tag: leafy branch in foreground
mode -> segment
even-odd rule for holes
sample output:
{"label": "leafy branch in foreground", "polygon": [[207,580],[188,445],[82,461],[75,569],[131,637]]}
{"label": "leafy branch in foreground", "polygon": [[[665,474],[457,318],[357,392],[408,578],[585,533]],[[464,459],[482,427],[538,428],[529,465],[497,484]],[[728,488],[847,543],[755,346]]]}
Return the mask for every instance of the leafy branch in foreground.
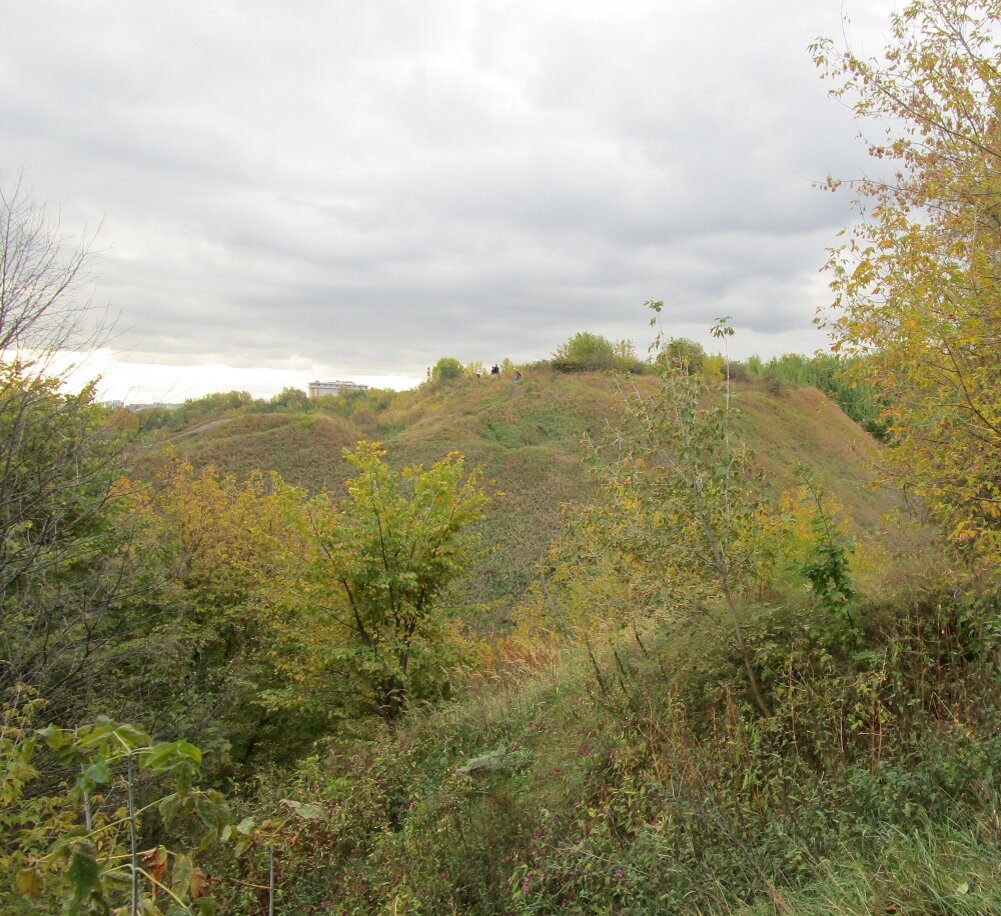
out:
{"label": "leafy branch in foreground", "polygon": [[[157,898],[163,898],[171,912],[208,913],[215,911],[205,876],[194,864],[194,856],[227,836],[230,820],[229,807],[219,791],[199,789],[196,783],[202,761],[200,749],[185,741],[155,742],[142,730],[101,717],[93,723],[68,730],[52,725],[34,731],[29,726],[43,704],[22,688],[5,703],[0,755],[4,775],[0,811],[0,825],[4,826],[0,862],[3,871],[16,870],[16,888],[40,907],[60,900],[65,914],[108,912],[158,914]],[[156,811],[162,829],[179,839],[180,846],[172,850],[160,843],[144,848],[140,838],[153,834],[146,820]],[[171,791],[139,802],[140,791],[152,784],[160,791],[166,781]]]}

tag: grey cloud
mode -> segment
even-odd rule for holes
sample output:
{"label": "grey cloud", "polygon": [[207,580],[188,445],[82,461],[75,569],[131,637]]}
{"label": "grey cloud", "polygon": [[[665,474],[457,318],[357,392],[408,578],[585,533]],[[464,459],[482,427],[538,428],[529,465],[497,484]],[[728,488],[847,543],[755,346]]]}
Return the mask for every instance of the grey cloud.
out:
{"label": "grey cloud", "polygon": [[[828,3],[783,1],[767,8],[732,1],[682,6],[644,0],[625,5],[450,0],[268,4],[123,5],[109,1],[77,6],[42,1],[11,6],[0,42],[2,181],[23,163],[39,196],[62,201],[69,223],[104,219],[102,295],[122,311],[121,345],[138,355],[275,366],[310,357],[349,372],[422,371],[428,359],[445,352],[468,359],[545,356],[568,334],[586,327],[628,337],[645,333],[644,299],[665,298],[678,325],[705,326],[723,310],[757,333],[803,329],[804,350],[817,346],[810,319],[817,304],[816,271],[837,228],[850,218],[847,198],[821,194],[810,185],[831,171],[856,173],[865,160],[846,112],[827,99],[804,49],[813,36],[838,29],[837,12]],[[865,23],[884,20],[889,0],[862,4]]]}

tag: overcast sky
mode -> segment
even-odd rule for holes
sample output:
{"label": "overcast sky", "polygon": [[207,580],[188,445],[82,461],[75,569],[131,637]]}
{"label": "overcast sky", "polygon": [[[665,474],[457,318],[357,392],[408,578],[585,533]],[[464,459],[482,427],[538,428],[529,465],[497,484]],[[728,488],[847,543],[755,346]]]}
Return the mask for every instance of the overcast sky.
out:
{"label": "overcast sky", "polygon": [[[850,113],[827,95],[806,49],[817,36],[841,37],[839,0],[703,0],[699,4],[656,0],[283,0],[201,0],[197,3],[131,3],[124,0],[0,0],[0,183],[9,188],[21,170],[35,200],[60,206],[65,231],[99,227],[100,273],[95,296],[119,315],[113,353],[97,354],[87,366],[106,375],[106,396],[177,400],[213,389],[239,387],[263,395],[319,377],[408,384],[443,354],[465,361],[538,360],[580,329],[634,339],[642,352],[649,336],[643,301],[662,298],[667,333],[708,341],[707,327],[720,315],[733,315],[736,355],[811,352],[825,344],[810,318],[829,299],[820,267],[838,229],[852,219],[848,197],[814,189],[827,174],[856,177],[867,165]],[[887,30],[891,0],[845,0],[855,49],[876,53]]]}

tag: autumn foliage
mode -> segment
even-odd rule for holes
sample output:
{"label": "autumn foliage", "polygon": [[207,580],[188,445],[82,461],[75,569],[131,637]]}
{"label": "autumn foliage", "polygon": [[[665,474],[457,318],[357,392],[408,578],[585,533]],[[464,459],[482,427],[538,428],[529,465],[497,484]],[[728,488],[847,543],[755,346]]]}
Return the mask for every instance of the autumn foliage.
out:
{"label": "autumn foliage", "polygon": [[884,393],[895,447],[890,464],[897,479],[918,494],[947,526],[952,539],[996,561],[1001,554],[1001,378],[998,355],[1001,338],[1001,48],[997,32],[1001,3],[964,0],[930,0],[908,5],[891,19],[892,40],[882,60],[865,58],[823,41],[814,46],[815,59],[826,75],[839,83],[833,94],[850,101],[859,120],[876,124],[877,134],[869,142],[871,156],[893,170],[892,177],[866,178],[854,184],[861,221],[846,233],[844,242],[832,251],[828,265],[837,299],[832,321],[838,349],[867,357],[858,364],[860,376]]}
{"label": "autumn foliage", "polygon": [[[1001,588],[1001,177],[1001,0],[921,0],[892,17],[892,43],[880,61],[817,42],[814,58],[861,119],[883,131],[870,150],[894,175],[855,183],[860,219],[830,254],[836,356],[728,360],[726,318],[709,329],[725,353],[661,336],[665,355],[639,364],[631,344],[578,333],[512,392],[441,359],[432,383],[404,396],[371,391],[320,404],[289,388],[265,405],[238,391],[191,401],[169,418],[141,418],[96,404],[93,385],[76,395],[18,348],[26,340],[46,354],[73,337],[71,291],[85,261],[80,251],[64,267],[37,214],[0,197],[0,701],[0,911],[15,913],[659,913],[1001,913]],[[874,457],[905,493],[872,487]],[[834,394],[860,426],[802,383]],[[266,453],[245,444],[267,434]]]}

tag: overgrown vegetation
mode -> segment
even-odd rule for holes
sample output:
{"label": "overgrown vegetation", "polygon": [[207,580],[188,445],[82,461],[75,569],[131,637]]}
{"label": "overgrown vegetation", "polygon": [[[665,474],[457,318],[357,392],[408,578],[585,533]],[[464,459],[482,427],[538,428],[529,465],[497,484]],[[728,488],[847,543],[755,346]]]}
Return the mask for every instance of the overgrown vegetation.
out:
{"label": "overgrown vegetation", "polygon": [[[73,295],[87,250],[66,251],[17,192],[3,200],[0,343],[0,907],[4,912],[125,913],[1001,913],[1001,590],[997,572],[996,375],[992,177],[1001,6],[939,0],[912,4],[896,17],[886,66],[816,48],[822,63],[860,97],[858,112],[903,116],[906,130],[880,151],[901,161],[899,188],[862,183],[875,208],[832,264],[841,346],[854,354],[731,362],[725,318],[709,329],[723,354],[668,336],[643,364],[629,344],[580,333],[514,385],[448,359],[416,393],[360,392],[313,402],[292,388],[263,403],[238,392],[210,396],[144,421],[94,405],[92,389],[69,395],[44,361],[81,327]],[[871,493],[860,453],[912,485],[921,502]],[[826,391],[888,445],[880,447],[806,384]]]}
{"label": "overgrown vegetation", "polygon": [[580,332],[556,350],[551,363],[554,369],[567,372],[613,370],[628,372],[643,371],[643,365],[637,358],[634,345],[630,340],[611,341],[600,335],[588,332]]}

